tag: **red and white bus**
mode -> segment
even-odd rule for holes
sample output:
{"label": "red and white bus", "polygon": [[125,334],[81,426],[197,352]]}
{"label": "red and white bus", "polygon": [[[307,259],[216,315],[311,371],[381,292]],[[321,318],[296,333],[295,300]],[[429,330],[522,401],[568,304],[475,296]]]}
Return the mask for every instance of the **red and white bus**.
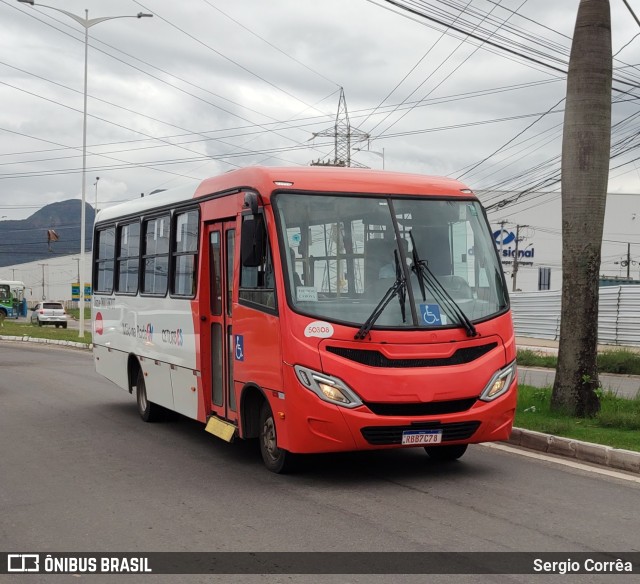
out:
{"label": "red and white bus", "polygon": [[460,458],[468,444],[508,439],[516,406],[516,347],[505,281],[483,207],[466,185],[451,179],[356,169],[319,167],[255,168],[234,171],[202,182],[195,192],[182,190],[162,192],[100,211],[95,224],[93,270],[93,337],[96,371],[137,396],[138,411],[145,422],[161,419],[168,409],[204,423],[208,431],[226,440],[257,438],[266,467],[275,472],[286,472],[300,454],[419,446],[438,461]]}

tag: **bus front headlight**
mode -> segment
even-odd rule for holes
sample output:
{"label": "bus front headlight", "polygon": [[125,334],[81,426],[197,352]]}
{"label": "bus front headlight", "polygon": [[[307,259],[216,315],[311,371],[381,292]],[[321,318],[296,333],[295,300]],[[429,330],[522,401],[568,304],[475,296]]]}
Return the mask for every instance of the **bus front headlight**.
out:
{"label": "bus front headlight", "polygon": [[362,405],[362,401],[344,382],[337,378],[323,374],[302,366],[296,365],[294,370],[298,379],[303,386],[313,392],[324,401],[349,408],[354,408]]}
{"label": "bus front headlight", "polygon": [[495,399],[507,392],[516,374],[516,362],[515,360],[506,367],[496,372],[480,395],[479,399],[487,402]]}

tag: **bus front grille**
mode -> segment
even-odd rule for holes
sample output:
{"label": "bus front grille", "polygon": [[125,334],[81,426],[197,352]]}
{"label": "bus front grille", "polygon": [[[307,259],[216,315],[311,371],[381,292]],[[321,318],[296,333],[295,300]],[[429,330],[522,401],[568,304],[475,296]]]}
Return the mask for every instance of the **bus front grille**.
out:
{"label": "bus front grille", "polygon": [[372,402],[363,402],[373,413],[383,416],[417,416],[440,415],[463,412],[468,410],[477,402],[477,397],[454,400],[412,403],[394,403]]}
{"label": "bus front grille", "polygon": [[470,439],[480,425],[480,421],[466,421],[468,422],[446,423],[434,422],[410,424],[399,426],[374,426],[362,428],[361,431],[364,438],[372,445],[386,445],[401,444],[402,440],[402,432],[410,430],[443,430],[442,441],[445,442]]}
{"label": "bus front grille", "polygon": [[461,348],[455,351],[450,357],[438,358],[414,358],[390,359],[377,350],[359,349],[331,346],[327,346],[326,350],[329,352],[349,360],[373,367],[390,368],[438,367],[465,364],[476,360],[497,347],[497,343],[493,342],[488,344]]}

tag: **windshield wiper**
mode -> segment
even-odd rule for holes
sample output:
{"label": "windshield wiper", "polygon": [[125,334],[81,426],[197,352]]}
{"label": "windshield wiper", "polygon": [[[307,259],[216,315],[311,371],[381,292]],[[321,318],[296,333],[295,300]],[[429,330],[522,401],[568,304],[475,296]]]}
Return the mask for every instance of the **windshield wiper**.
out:
{"label": "windshield wiper", "polygon": [[399,301],[403,323],[406,323],[406,310],[405,306],[406,294],[406,279],[402,270],[398,256],[398,251],[394,249],[394,256],[396,272],[396,279],[392,286],[387,291],[381,300],[375,308],[369,317],[360,328],[353,338],[356,340],[361,340],[365,338],[390,301],[397,295]]}
{"label": "windshield wiper", "polygon": [[427,262],[419,258],[414,238],[410,231],[409,233],[412,244],[412,263],[411,270],[417,275],[423,300],[426,301],[426,297],[425,284],[429,287],[435,299],[444,307],[447,314],[452,315],[465,329],[468,337],[474,337],[478,334],[476,328],[461,308],[456,302],[429,268]]}

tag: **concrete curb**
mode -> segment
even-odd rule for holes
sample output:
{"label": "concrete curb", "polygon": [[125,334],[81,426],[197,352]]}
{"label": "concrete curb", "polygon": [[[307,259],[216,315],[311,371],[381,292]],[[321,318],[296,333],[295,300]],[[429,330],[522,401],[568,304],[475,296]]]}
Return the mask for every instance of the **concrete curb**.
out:
{"label": "concrete curb", "polygon": [[86,350],[92,350],[94,345],[78,342],[61,340],[37,338],[28,336],[20,336],[22,337],[14,336],[0,335],[0,341],[19,342],[27,342],[40,344],[64,346]]}
{"label": "concrete curb", "polygon": [[512,433],[507,443],[529,449],[570,458],[581,461],[635,473],[640,473],[640,452],[632,451],[556,436],[519,428],[513,428]]}

